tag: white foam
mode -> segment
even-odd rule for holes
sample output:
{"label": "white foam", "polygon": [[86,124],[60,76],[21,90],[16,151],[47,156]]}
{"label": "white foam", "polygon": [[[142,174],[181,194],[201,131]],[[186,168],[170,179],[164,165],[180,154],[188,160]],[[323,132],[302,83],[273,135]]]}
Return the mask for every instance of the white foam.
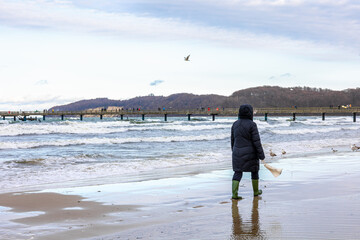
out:
{"label": "white foam", "polygon": [[230,129],[231,127],[231,125],[225,124],[211,124],[203,125],[205,124],[199,125],[176,125],[170,124],[172,125],[151,126],[143,127],[133,127],[128,129],[131,130],[136,130],[140,131],[149,130],[164,130],[183,131],[199,131],[203,130],[222,129]]}
{"label": "white foam", "polygon": [[130,125],[126,122],[122,123],[118,122],[85,122],[63,121],[65,122],[37,123],[18,123],[14,124],[0,125],[0,136],[7,136],[28,135],[33,134],[31,135],[54,134],[58,133],[67,134],[88,134],[105,133],[122,132],[127,131],[126,126]]}
{"label": "white foam", "polygon": [[7,120],[0,120],[0,124],[9,124],[9,121]]}
{"label": "white foam", "polygon": [[289,129],[269,130],[272,132],[276,134],[288,135],[289,134],[300,134],[319,133],[323,133],[330,132],[339,131],[343,128],[339,127],[335,127],[329,128],[329,127],[327,128],[315,128],[317,129],[309,128],[303,128],[293,129]]}
{"label": "white foam", "polygon": [[168,123],[160,122],[153,122],[151,123],[145,122],[141,124],[133,124],[128,121],[115,121],[93,122],[67,121],[62,122],[38,123],[33,124],[29,123],[3,124],[0,125],[0,136],[36,135],[55,134],[100,134],[119,133],[129,131],[167,130],[180,131],[195,131],[217,129],[224,128],[228,128],[232,125],[207,122],[191,122],[190,124],[182,121]]}
{"label": "white foam", "polygon": [[91,138],[64,139],[60,139],[49,142],[50,141],[29,141],[25,142],[11,141],[4,141],[0,142],[0,149],[15,149],[34,148],[48,146],[67,146],[74,145],[93,144],[97,145],[106,144],[120,144],[129,143],[152,142],[175,142],[198,141],[207,141],[218,140],[222,139],[229,138],[229,134],[220,134],[216,135],[207,135],[185,136],[172,136],[150,137],[144,137],[122,138],[101,138],[97,137]]}

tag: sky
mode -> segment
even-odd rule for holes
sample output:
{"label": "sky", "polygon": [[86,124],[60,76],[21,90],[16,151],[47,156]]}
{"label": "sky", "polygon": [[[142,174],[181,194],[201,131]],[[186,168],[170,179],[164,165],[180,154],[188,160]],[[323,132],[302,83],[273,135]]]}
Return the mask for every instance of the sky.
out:
{"label": "sky", "polygon": [[[264,85],[287,87],[302,86],[340,90],[359,87],[360,79],[360,1],[334,0],[184,0],[23,0],[0,0],[0,110],[40,110],[80,100],[105,97],[120,100],[152,94],[166,96],[176,93],[215,94],[228,96],[237,90]],[[190,61],[183,60],[190,53]]]}

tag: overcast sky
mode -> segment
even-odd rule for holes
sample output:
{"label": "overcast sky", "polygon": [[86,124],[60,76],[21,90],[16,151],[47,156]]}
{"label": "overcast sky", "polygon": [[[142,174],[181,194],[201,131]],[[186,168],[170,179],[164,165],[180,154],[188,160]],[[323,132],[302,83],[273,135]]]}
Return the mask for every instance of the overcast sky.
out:
{"label": "overcast sky", "polygon": [[[38,110],[78,100],[102,97],[114,99],[124,99],[151,94],[167,96],[174,93],[215,94],[230,95],[235,91],[245,88],[266,85],[276,85],[284,87],[301,86],[328,88],[336,90],[360,87],[360,2],[343,0],[181,0],[0,0],[0,110]],[[190,53],[190,61],[183,60]]]}

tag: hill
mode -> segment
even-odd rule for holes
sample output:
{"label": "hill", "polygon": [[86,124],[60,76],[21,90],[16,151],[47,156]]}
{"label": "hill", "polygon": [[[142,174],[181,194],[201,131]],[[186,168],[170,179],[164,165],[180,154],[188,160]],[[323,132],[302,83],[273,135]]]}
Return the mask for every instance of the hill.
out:
{"label": "hill", "polygon": [[234,92],[223,104],[226,107],[232,107],[246,102],[255,106],[256,107],[287,107],[291,106],[306,107],[328,107],[331,105],[335,106],[347,104],[351,104],[354,106],[360,106],[360,88],[337,91],[327,89],[304,87],[299,87],[285,88],[274,86],[263,86],[261,87],[251,88]]}
{"label": "hill", "polygon": [[58,111],[80,111],[93,108],[114,106],[116,107],[150,109],[164,108],[183,109],[194,109],[204,107],[215,107],[236,108],[245,103],[251,104],[255,107],[289,107],[293,106],[304,107],[327,107],[331,105],[335,106],[347,104],[351,104],[354,106],[360,106],[360,88],[338,91],[327,89],[304,87],[300,87],[284,88],[276,86],[263,86],[240,90],[235,92],[229,96],[224,96],[212,94],[210,95],[199,95],[184,93],[174,94],[166,97],[162,96],[147,96],[137,97],[126,100],[113,100],[106,98],[99,98],[79,101],[64,105],[56,106],[49,108]]}

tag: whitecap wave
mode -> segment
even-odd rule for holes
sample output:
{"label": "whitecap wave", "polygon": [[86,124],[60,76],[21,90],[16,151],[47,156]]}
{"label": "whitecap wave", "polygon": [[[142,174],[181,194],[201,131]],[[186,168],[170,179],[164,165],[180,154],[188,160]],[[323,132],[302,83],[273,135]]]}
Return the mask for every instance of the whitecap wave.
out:
{"label": "whitecap wave", "polygon": [[170,123],[162,122],[151,122],[153,123],[144,122],[144,124],[134,124],[128,121],[86,122],[66,121],[61,122],[42,123],[34,124],[28,124],[24,123],[16,124],[6,124],[0,125],[0,136],[10,136],[33,135],[60,134],[108,134],[125,132],[130,131],[145,131],[158,130],[181,131],[196,131],[216,129],[225,129],[230,127],[230,124],[208,123],[200,122],[200,124],[193,122],[189,123],[181,122],[174,122]]}
{"label": "whitecap wave", "polygon": [[15,149],[34,148],[54,146],[58,146],[83,145],[87,145],[116,144],[135,143],[148,142],[175,142],[198,141],[207,141],[218,140],[222,139],[229,138],[229,134],[219,134],[217,135],[207,135],[185,136],[173,136],[151,137],[143,137],[121,138],[98,138],[100,137],[88,138],[67,139],[63,140],[61,139],[48,142],[50,141],[28,141],[24,142],[10,141],[6,141],[0,142],[0,149]]}

